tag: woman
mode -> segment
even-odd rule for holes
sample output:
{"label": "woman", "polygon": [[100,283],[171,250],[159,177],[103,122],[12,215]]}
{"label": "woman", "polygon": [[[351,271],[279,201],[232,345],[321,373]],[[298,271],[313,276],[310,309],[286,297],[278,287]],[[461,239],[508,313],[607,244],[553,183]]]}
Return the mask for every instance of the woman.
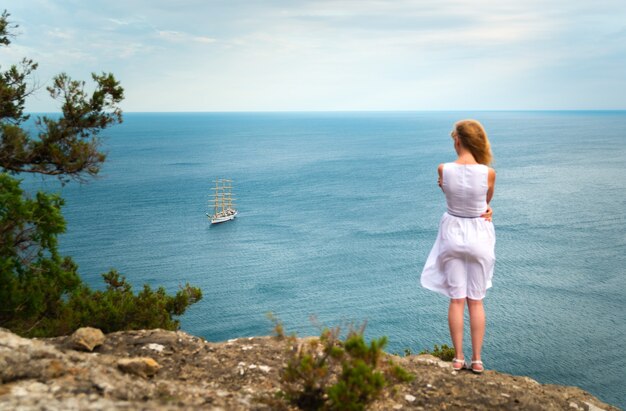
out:
{"label": "woman", "polygon": [[[481,351],[485,329],[485,314],[482,302],[487,289],[491,287],[494,264],[495,231],[491,219],[491,211],[489,204],[493,196],[495,183],[495,171],[489,167],[492,160],[490,144],[484,129],[477,120],[463,120],[456,123],[451,134],[458,157],[456,161],[439,165],[438,170],[439,178],[438,182],[446,197],[447,209],[440,222],[438,235],[421,275],[421,284],[426,288],[440,293],[450,298],[448,319],[451,337],[455,352],[453,367],[456,371],[467,367],[476,373],[482,373],[484,368],[481,359]],[[466,363],[463,351],[463,319],[466,300],[469,309],[472,347],[472,359],[470,364]]]}

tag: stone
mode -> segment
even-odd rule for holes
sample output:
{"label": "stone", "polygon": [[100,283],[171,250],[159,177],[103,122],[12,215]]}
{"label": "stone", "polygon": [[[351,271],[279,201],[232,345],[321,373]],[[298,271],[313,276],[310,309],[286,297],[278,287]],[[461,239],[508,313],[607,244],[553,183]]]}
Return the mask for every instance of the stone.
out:
{"label": "stone", "polygon": [[11,394],[17,397],[25,397],[29,395],[29,394],[28,390],[25,387],[17,386],[11,390]]}
{"label": "stone", "polygon": [[7,383],[26,379],[45,380],[58,377],[62,375],[66,372],[66,366],[63,353],[41,341],[23,338],[11,333],[7,330],[0,329],[0,386]]}
{"label": "stone", "polygon": [[432,355],[428,354],[421,354],[417,356],[416,357],[416,361],[422,363],[435,365],[441,368],[445,368],[449,369],[452,368],[452,364],[453,363],[444,361]]}
{"label": "stone", "polygon": [[121,359],[117,361],[117,365],[119,369],[126,373],[137,375],[146,378],[154,376],[160,368],[159,364],[153,359],[148,357],[136,357],[134,358]]}
{"label": "stone", "polygon": [[[281,388],[280,375],[294,351],[288,351],[294,345],[315,343],[316,338],[298,338],[289,343],[271,336],[235,339],[229,344],[225,342],[208,342],[180,331],[150,330],[121,331],[108,334],[96,353],[68,349],[67,337],[40,339],[25,339],[0,328],[0,410],[146,410],[169,411],[184,409],[194,410],[233,411],[291,409],[286,404],[278,403],[275,394]],[[548,411],[562,409],[578,410],[570,404],[578,404],[578,409],[618,411],[615,407],[605,404],[579,388],[540,384],[536,381],[491,370],[478,378],[465,370],[452,377],[449,363],[430,356],[393,357],[393,361],[415,376],[411,382],[385,387],[383,393],[366,408],[372,411],[384,411],[396,409],[427,410],[452,409],[527,409]],[[381,362],[391,358],[383,352]],[[255,349],[241,349],[252,345]]]}
{"label": "stone", "polygon": [[525,376],[521,378],[522,379],[532,384],[536,385],[540,385],[540,383],[533,379],[529,377]]}
{"label": "stone", "polygon": [[76,330],[69,338],[69,342],[72,347],[79,350],[86,351],[93,351],[94,348],[103,344],[105,340],[105,336],[100,329],[89,327],[83,327]]}
{"label": "stone", "polygon": [[588,411],[605,411],[604,409],[597,406],[591,403],[587,402],[584,403],[588,406]]}
{"label": "stone", "polygon": [[165,347],[163,345],[155,343],[150,343],[145,346],[141,348],[143,349],[147,349],[155,351],[160,353],[161,351],[162,353]]}
{"label": "stone", "polygon": [[163,330],[158,329],[156,330],[151,330],[147,332],[144,331],[145,334],[139,336],[139,337],[136,341],[137,344],[141,344],[143,345],[152,343],[162,345],[167,347],[171,347],[177,343],[177,337],[175,333]]}

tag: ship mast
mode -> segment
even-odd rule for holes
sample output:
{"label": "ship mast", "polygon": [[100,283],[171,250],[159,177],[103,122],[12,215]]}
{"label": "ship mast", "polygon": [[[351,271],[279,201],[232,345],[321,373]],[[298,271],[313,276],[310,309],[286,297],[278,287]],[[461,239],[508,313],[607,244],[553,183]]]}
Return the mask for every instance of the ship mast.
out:
{"label": "ship mast", "polygon": [[224,214],[225,210],[225,183],[223,183],[227,180],[223,179],[222,180],[222,187],[221,195],[222,193],[221,200],[221,213]]}
{"label": "ship mast", "polygon": [[215,187],[211,188],[216,192],[212,195],[214,196],[208,203],[213,206],[214,212],[212,216],[210,216],[212,223],[221,222],[231,220],[237,215],[237,210],[233,208],[235,207],[234,201],[235,199],[232,194],[232,180],[216,178],[215,181]]}
{"label": "ship mast", "polygon": [[218,211],[219,199],[219,180],[220,179],[216,178],[215,182],[217,186],[212,189],[215,190],[214,197],[214,215],[217,215]]}
{"label": "ship mast", "polygon": [[226,184],[231,183],[233,181],[229,179],[226,179],[222,180],[224,184],[223,187],[223,196],[224,206],[226,210],[228,210],[232,209],[232,184],[228,185]]}

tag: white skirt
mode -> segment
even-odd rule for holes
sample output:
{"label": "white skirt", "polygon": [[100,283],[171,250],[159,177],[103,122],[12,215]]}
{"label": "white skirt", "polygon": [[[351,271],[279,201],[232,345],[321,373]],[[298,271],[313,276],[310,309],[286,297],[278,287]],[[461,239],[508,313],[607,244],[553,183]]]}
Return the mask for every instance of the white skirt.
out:
{"label": "white skirt", "polygon": [[463,218],[444,213],[441,219],[437,238],[421,274],[421,283],[423,287],[440,293],[450,298],[458,299],[467,297],[476,300],[481,300],[485,297],[487,289],[491,287],[495,261],[495,232],[493,224],[481,217],[473,218]]}

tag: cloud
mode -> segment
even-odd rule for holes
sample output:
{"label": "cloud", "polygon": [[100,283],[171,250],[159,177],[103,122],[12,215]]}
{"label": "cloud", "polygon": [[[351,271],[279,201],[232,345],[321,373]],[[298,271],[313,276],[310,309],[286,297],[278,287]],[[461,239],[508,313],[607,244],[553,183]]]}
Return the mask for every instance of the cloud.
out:
{"label": "cloud", "polygon": [[74,33],[70,30],[66,30],[58,28],[54,28],[52,29],[47,31],[46,34],[47,35],[54,38],[64,40],[72,40],[74,37]]}
{"label": "cloud", "polygon": [[[67,67],[88,70],[107,68],[124,78],[126,90],[138,110],[172,108],[223,109],[279,109],[424,108],[433,107],[444,108],[449,104],[489,108],[491,101],[497,108],[518,107],[521,100],[533,109],[532,102],[561,102],[566,109],[573,89],[598,90],[587,97],[591,102],[620,101],[626,109],[626,79],[615,74],[626,70],[625,26],[626,4],[621,0],[529,0],[525,1],[459,0],[334,0],[330,1],[288,0],[250,1],[146,0],[95,2],[50,2],[50,8],[37,7],[43,0],[20,0],[14,14],[27,35],[19,37],[23,49],[35,50],[27,55],[62,72]],[[456,90],[466,87],[474,96],[461,102]],[[605,75],[613,82],[611,87],[601,87],[597,75]],[[535,97],[549,89],[551,98]]]}
{"label": "cloud", "polygon": [[171,42],[179,43],[184,42],[193,42],[197,43],[208,44],[215,43],[217,40],[213,38],[205,36],[199,36],[186,33],[178,31],[170,30],[157,30],[157,35],[162,39]]}
{"label": "cloud", "polygon": [[126,26],[133,23],[135,21],[131,19],[126,20],[114,18],[107,18],[106,20],[115,24],[119,26]]}

